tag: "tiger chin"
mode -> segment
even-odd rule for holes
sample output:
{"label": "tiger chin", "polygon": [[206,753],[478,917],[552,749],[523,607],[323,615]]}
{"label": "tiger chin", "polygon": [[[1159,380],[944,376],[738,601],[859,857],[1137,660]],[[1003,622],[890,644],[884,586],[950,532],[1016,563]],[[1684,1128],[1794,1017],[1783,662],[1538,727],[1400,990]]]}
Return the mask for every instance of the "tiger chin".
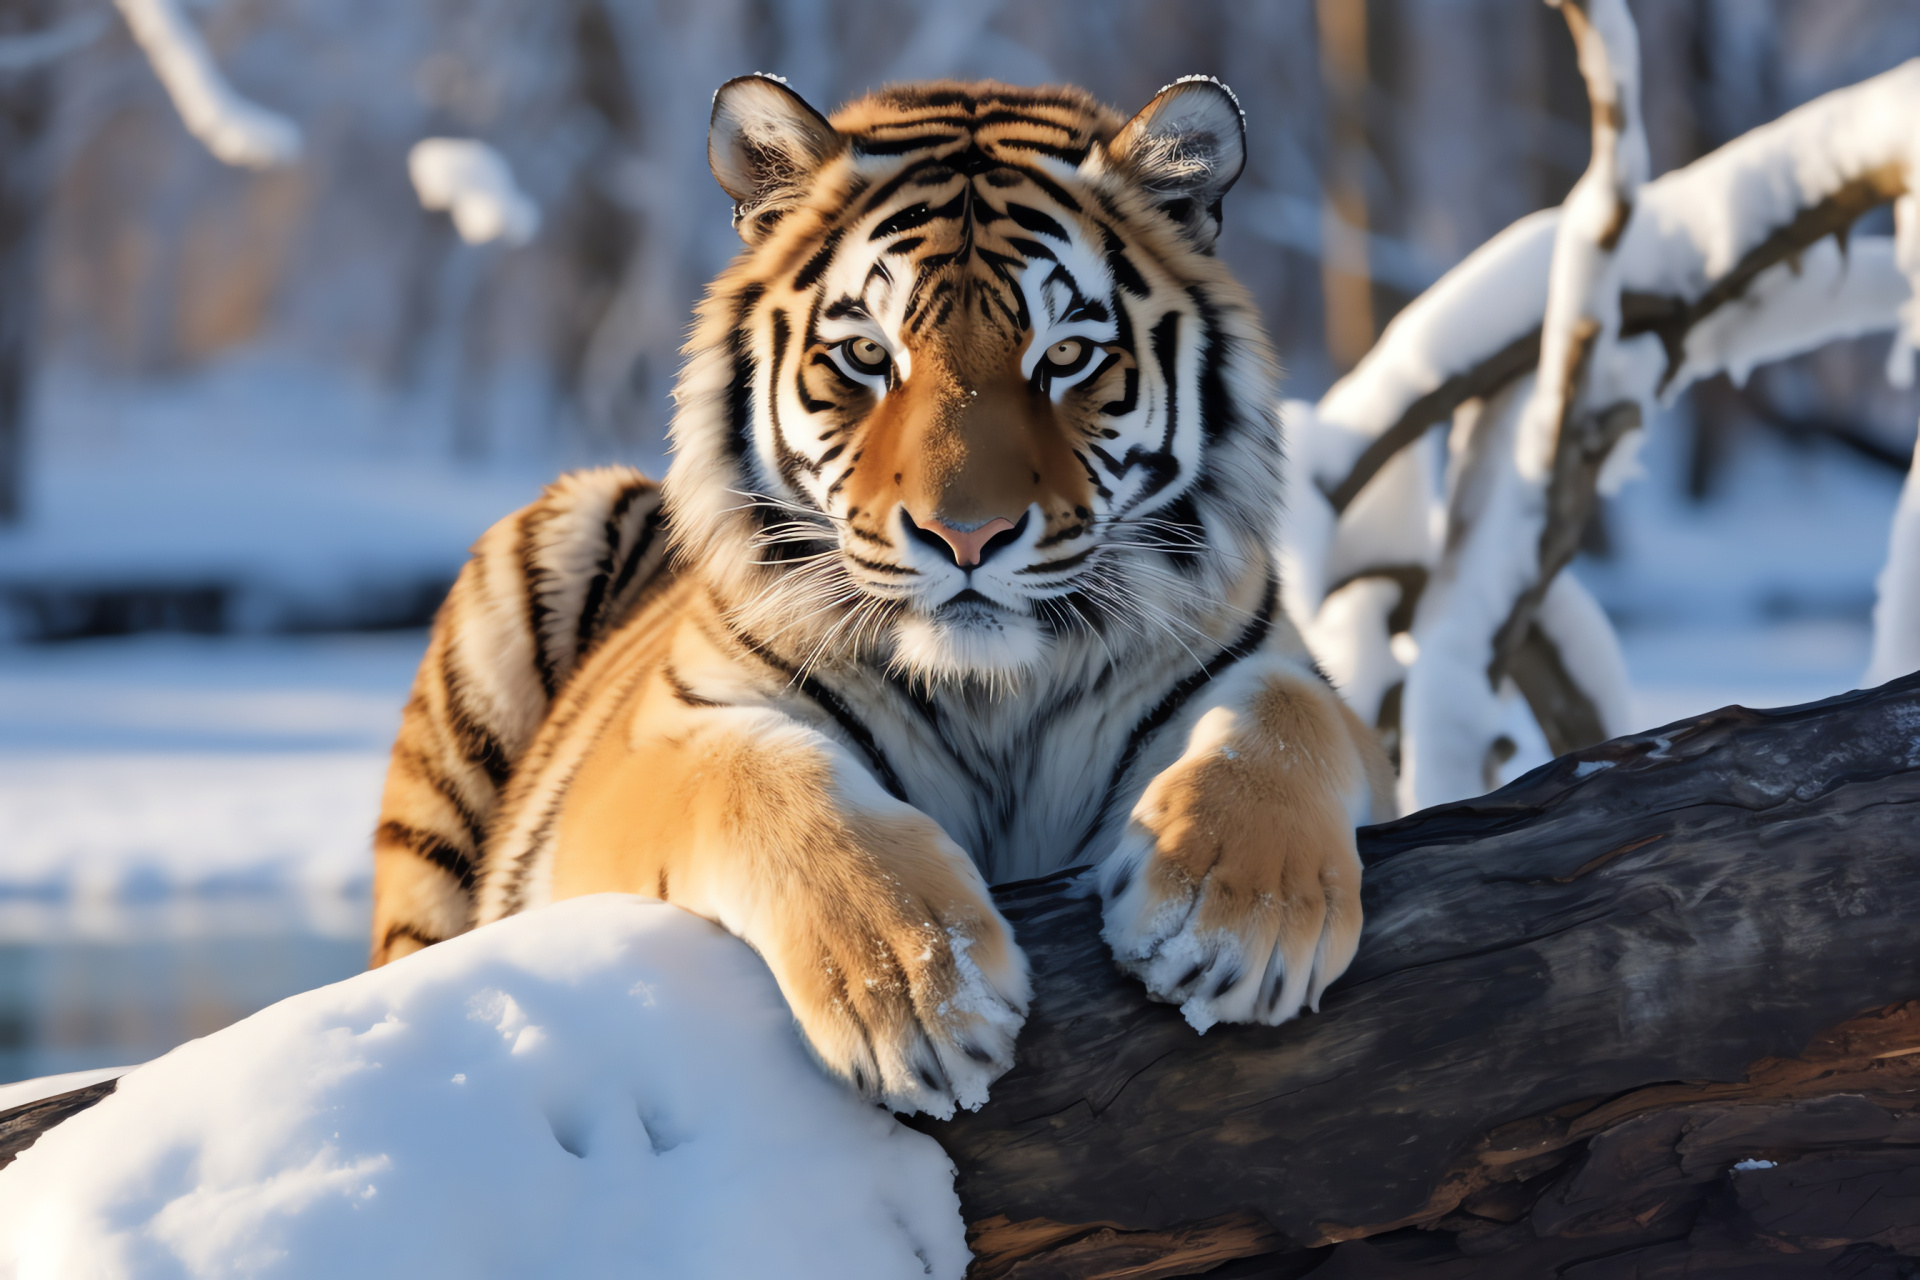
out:
{"label": "tiger chin", "polygon": [[763,955],[818,1060],[864,1093],[902,1111],[977,1106],[1009,1065],[1031,995],[1026,963],[987,886],[1092,864],[1115,959],[1202,1030],[1217,1021],[1278,1023],[1313,1005],[1353,958],[1362,919],[1354,826],[1391,815],[1391,778],[1380,749],[1320,674],[1279,602],[1273,541],[1281,460],[1273,404],[1278,370],[1249,298],[1213,255],[1225,195],[1244,165],[1243,119],[1229,90],[1203,77],[1174,83],[1125,121],[1077,89],[946,83],[889,88],[823,117],[776,78],[731,80],[716,94],[708,152],[746,247],[703,300],[676,393],[675,460],[661,485],[623,467],[570,474],[483,536],[439,614],[396,741],[377,832],[373,964],[552,900],[607,891],[652,895],[718,922]]}

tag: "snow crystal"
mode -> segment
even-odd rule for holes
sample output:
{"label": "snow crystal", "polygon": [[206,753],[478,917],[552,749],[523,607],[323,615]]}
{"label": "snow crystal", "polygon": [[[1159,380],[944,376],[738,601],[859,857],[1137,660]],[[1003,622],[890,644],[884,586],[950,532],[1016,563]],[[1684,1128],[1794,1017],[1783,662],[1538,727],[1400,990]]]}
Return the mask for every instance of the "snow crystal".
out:
{"label": "snow crystal", "polygon": [[636,897],[581,898],[485,927],[369,973],[292,998],[131,1072],[108,1099],[54,1129],[0,1175],[0,1273],[26,1280],[72,1276],[513,1276],[832,1277],[961,1276],[969,1262],[949,1160],[932,1139],[908,1130],[822,1073],[807,1055],[771,975],[744,944],[677,908]]}
{"label": "snow crystal", "polygon": [[500,240],[515,247],[531,240],[540,225],[540,210],[519,187],[507,162],[496,150],[482,142],[470,139],[430,138],[415,144],[409,156],[409,174],[423,209],[448,211],[461,238],[471,245]]}

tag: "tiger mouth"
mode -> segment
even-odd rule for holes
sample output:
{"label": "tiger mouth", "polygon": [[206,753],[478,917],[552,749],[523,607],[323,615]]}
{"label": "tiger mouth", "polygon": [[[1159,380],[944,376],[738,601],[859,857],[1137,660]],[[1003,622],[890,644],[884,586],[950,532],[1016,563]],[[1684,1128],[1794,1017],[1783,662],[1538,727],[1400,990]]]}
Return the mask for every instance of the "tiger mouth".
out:
{"label": "tiger mouth", "polygon": [[962,622],[1001,618],[1009,612],[1007,608],[969,586],[935,608],[934,615],[942,620]]}

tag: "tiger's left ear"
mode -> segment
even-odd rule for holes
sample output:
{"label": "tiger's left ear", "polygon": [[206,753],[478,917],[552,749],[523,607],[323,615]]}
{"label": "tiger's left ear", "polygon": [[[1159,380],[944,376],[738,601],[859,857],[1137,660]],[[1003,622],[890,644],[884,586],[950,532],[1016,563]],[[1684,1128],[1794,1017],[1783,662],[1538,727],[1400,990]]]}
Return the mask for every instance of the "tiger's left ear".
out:
{"label": "tiger's left ear", "polygon": [[1105,147],[1111,160],[1183,228],[1200,251],[1210,252],[1221,230],[1221,200],[1241,175],[1246,157],[1244,117],[1232,90],[1208,76],[1188,76],[1161,90]]}
{"label": "tiger's left ear", "polygon": [[723,84],[715,94],[709,134],[709,160],[714,176],[735,202],[735,227],[748,244],[757,244],[780,218],[804,196],[809,178],[841,149],[845,142],[829,122],[782,81],[766,74],[740,76]]}

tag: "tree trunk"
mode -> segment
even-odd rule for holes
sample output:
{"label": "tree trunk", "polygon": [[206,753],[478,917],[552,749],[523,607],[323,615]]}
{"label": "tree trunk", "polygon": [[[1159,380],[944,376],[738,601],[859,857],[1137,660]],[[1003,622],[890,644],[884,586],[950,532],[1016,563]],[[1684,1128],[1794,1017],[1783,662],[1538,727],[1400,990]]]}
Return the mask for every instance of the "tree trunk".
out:
{"label": "tree trunk", "polygon": [[[1099,938],[1099,909],[1073,874],[1001,889],[998,897],[1033,962],[1037,994],[1015,1066],[982,1110],[947,1122],[913,1121],[952,1153],[980,1277],[1061,1280],[1268,1277],[1638,1277],[1910,1276],[1920,1271],[1920,1006],[1920,850],[1909,804],[1920,803],[1920,676],[1806,707],[1765,713],[1734,708],[1569,755],[1498,792],[1362,832],[1368,923],[1357,962],[1314,1015],[1278,1028],[1217,1027],[1202,1037],[1114,969]],[[46,1128],[110,1091],[100,1087],[0,1116],[0,1163]]]}
{"label": "tree trunk", "polygon": [[[24,487],[25,419],[28,409],[27,383],[31,359],[30,345],[36,310],[38,229],[44,196],[45,139],[51,120],[51,72],[44,65],[0,71],[0,527],[21,519]],[[51,0],[13,0],[0,8],[0,38],[40,32],[51,24],[56,7]]]}

